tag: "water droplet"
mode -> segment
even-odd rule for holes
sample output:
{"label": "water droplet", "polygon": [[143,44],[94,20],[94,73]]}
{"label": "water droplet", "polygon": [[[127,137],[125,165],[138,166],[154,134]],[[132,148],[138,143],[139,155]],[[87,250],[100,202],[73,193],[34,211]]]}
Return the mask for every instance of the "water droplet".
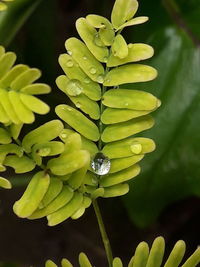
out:
{"label": "water droplet", "polygon": [[138,142],[133,143],[130,147],[131,149],[131,151],[135,154],[140,154],[142,150],[142,145]]}
{"label": "water droplet", "polygon": [[84,81],[84,83],[89,84],[90,83],[90,79],[89,78],[85,78]]}
{"label": "water droplet", "polygon": [[69,49],[68,51],[68,54],[71,55],[72,55],[72,53]]}
{"label": "water droplet", "polygon": [[51,150],[49,147],[45,147],[47,148],[42,148],[38,150],[37,154],[41,156],[42,157],[48,156],[50,154]]}
{"label": "water droplet", "polygon": [[103,83],[104,81],[104,77],[101,75],[100,74],[97,78],[97,80],[99,83]]}
{"label": "water droplet", "polygon": [[91,164],[91,168],[93,169],[96,174],[100,175],[104,175],[109,173],[111,165],[110,159],[103,154],[104,153],[98,152],[94,157]]}
{"label": "water droplet", "polygon": [[85,56],[82,57],[84,58],[82,59],[87,60],[87,57]]}
{"label": "water droplet", "polygon": [[108,61],[108,57],[104,57],[104,62],[107,63]]}
{"label": "water droplet", "polygon": [[82,92],[82,88],[81,83],[77,80],[70,80],[67,84],[66,88],[65,90],[68,95],[72,96],[76,96],[81,94]]}
{"label": "water droplet", "polygon": [[77,102],[76,105],[77,108],[81,108],[81,103],[79,102]]}
{"label": "water droplet", "polygon": [[129,106],[129,103],[125,103],[125,106]]}
{"label": "water droplet", "polygon": [[68,60],[66,64],[68,67],[73,67],[74,64],[72,60]]}
{"label": "water droplet", "polygon": [[90,70],[91,75],[92,74],[95,74],[97,71],[93,66]]}
{"label": "water droplet", "polygon": [[62,139],[66,139],[67,138],[67,134],[65,133],[61,133],[60,138]]}

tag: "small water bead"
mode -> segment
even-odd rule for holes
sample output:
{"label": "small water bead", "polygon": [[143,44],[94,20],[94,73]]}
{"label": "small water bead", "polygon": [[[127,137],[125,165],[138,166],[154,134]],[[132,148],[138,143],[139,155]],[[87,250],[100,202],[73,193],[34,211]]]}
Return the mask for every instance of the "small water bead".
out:
{"label": "small water bead", "polygon": [[90,83],[90,79],[89,78],[85,78],[84,81],[84,83],[89,84]]}
{"label": "small water bead", "polygon": [[135,154],[140,154],[142,151],[142,145],[138,142],[133,143],[130,147],[131,149],[131,151]]}
{"label": "small water bead", "polygon": [[94,156],[94,157],[91,163],[91,167],[96,174],[101,175],[105,175],[109,173],[111,167],[111,163],[109,158],[104,155],[103,153],[99,152]]}
{"label": "small water bead", "polygon": [[90,70],[91,75],[92,74],[96,74],[97,71],[93,66]]}
{"label": "small water bead", "polygon": [[37,154],[43,157],[48,156],[50,154],[51,150],[49,147],[45,147],[47,148],[42,148],[37,151]]}
{"label": "small water bead", "polygon": [[81,84],[78,80],[72,79],[74,80],[71,80],[67,83],[66,90],[65,90],[68,95],[73,96],[77,96],[81,94],[82,92],[82,88]]}
{"label": "small water bead", "polygon": [[61,133],[60,136],[61,139],[66,139],[67,138],[67,134],[65,133]]}
{"label": "small water bead", "polygon": [[69,67],[73,67],[74,64],[72,60],[68,60],[66,64],[68,68]]}
{"label": "small water bead", "polygon": [[104,81],[104,77],[101,75],[100,74],[97,78],[98,83],[103,83]]}
{"label": "small water bead", "polygon": [[85,56],[82,57],[84,58],[82,59],[87,60],[87,57]]}
{"label": "small water bead", "polygon": [[104,57],[104,62],[107,63],[108,61],[108,57]]}
{"label": "small water bead", "polygon": [[77,102],[76,105],[77,108],[81,108],[81,103],[79,102]]}

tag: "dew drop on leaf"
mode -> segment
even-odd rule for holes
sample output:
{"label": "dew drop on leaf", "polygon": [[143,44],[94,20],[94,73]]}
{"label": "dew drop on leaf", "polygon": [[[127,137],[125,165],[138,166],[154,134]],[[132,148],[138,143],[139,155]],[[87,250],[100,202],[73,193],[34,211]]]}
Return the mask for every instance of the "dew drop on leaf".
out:
{"label": "dew drop on leaf", "polygon": [[82,59],[87,60],[87,57],[85,56],[82,57],[84,58]]}
{"label": "dew drop on leaf", "polygon": [[66,64],[68,67],[73,67],[74,64],[72,60],[68,60]]}
{"label": "dew drop on leaf", "polygon": [[84,81],[84,83],[89,84],[90,82],[91,81],[87,78],[85,78]]}
{"label": "dew drop on leaf", "polygon": [[45,147],[47,148],[42,148],[38,150],[37,154],[43,157],[48,156],[50,154],[51,150],[49,147]]}
{"label": "dew drop on leaf", "polygon": [[104,81],[104,77],[101,75],[100,74],[97,78],[97,80],[99,83],[103,83]]}
{"label": "dew drop on leaf", "polygon": [[98,71],[96,69],[92,67],[90,70],[91,75],[92,74],[94,74]]}
{"label": "dew drop on leaf", "polygon": [[130,146],[131,150],[134,154],[140,154],[142,150],[142,145],[140,143],[136,142],[134,143]]}
{"label": "dew drop on leaf", "polygon": [[71,96],[76,96],[81,94],[82,92],[82,88],[81,83],[77,80],[71,80],[67,83],[66,92],[67,94]]}
{"label": "dew drop on leaf", "polygon": [[101,175],[105,175],[109,173],[111,165],[110,159],[103,154],[104,153],[98,152],[94,157],[91,163],[91,167],[94,171],[96,174]]}

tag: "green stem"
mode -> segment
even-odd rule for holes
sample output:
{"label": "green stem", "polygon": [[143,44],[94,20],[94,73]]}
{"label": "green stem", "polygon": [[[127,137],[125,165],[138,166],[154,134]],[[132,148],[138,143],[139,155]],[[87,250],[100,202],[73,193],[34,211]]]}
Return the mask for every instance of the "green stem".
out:
{"label": "green stem", "polygon": [[106,253],[107,258],[109,265],[109,267],[112,267],[113,258],[112,251],[109,239],[107,234],[106,231],[103,220],[99,207],[97,200],[93,200],[93,205],[96,216],[98,223],[102,239]]}

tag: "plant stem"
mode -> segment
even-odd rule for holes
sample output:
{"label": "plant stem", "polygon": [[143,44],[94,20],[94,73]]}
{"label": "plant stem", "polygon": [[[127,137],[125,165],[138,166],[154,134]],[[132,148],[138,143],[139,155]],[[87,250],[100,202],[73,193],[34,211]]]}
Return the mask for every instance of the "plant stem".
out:
{"label": "plant stem", "polygon": [[108,236],[106,232],[105,226],[103,220],[99,207],[97,200],[93,200],[93,205],[96,216],[98,223],[102,239],[102,241],[103,241],[106,254],[109,265],[109,267],[112,267],[113,258],[112,251],[110,243]]}

